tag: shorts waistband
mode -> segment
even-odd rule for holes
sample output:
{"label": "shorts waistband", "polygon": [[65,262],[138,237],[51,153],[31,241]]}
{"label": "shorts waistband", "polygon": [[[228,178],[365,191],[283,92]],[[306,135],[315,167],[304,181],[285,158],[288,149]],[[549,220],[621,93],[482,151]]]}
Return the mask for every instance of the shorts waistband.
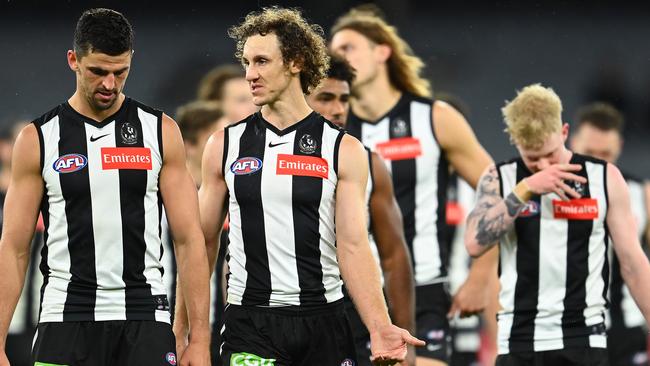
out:
{"label": "shorts waistband", "polygon": [[342,298],[331,303],[319,305],[307,306],[253,306],[241,305],[227,304],[226,310],[231,307],[235,308],[244,309],[248,311],[261,312],[286,316],[314,316],[339,313],[344,312],[344,301]]}

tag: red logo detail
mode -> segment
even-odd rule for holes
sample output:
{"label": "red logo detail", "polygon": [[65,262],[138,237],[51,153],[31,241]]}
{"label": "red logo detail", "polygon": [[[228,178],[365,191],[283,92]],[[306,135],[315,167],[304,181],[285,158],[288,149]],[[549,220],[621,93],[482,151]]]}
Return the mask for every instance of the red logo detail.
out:
{"label": "red logo detail", "polygon": [[276,169],[276,175],[285,175],[308,176],[326,179],[328,178],[329,168],[327,161],[325,159],[318,157],[283,154],[278,154]]}
{"label": "red logo detail", "polygon": [[459,203],[449,201],[446,205],[446,223],[449,225],[456,226],[462,223],[464,216],[464,209]]}
{"label": "red logo detail", "polygon": [[589,220],[597,219],[599,213],[597,200],[592,198],[583,198],[581,199],[573,199],[568,201],[556,200],[553,201],[553,208],[554,218],[559,219]]}
{"label": "red logo detail", "polygon": [[101,148],[102,170],[121,169],[152,170],[152,165],[151,152],[149,148],[137,147],[106,147]]}
{"label": "red logo detail", "polygon": [[403,138],[396,138],[376,145],[376,149],[383,158],[390,160],[400,160],[413,159],[421,155],[422,151],[419,139],[411,137],[407,137]]}

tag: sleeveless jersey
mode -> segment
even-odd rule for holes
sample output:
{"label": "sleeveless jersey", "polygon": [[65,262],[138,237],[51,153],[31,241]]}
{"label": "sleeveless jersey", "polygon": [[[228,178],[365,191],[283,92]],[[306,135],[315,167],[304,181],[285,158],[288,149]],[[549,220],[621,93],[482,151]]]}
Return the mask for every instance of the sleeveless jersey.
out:
{"label": "sleeveless jersey", "polygon": [[[580,164],[583,169],[575,173],[588,179],[586,184],[570,182],[582,198],[563,201],[554,193],[533,197],[515,221],[513,228],[500,240],[500,253],[499,274],[501,286],[500,301],[503,309],[498,314],[498,337],[499,355],[514,352],[534,352],[572,348],[605,348],[604,315],[607,299],[609,265],[607,260],[608,230],[605,222],[608,209],[606,166],[604,161],[573,153],[571,164]],[[521,180],[532,175],[520,158],[509,162],[497,164],[501,195],[506,198]]]}
{"label": "sleeveless jersey", "polygon": [[45,225],[45,244],[42,251],[41,271],[44,277],[41,295],[40,322],[131,320],[152,320],[170,323],[169,306],[163,281],[162,251],[160,222],[162,211],[158,181],[163,159],[162,134],[162,113],[127,97],[118,111],[100,123],[78,113],[67,103],[63,103],[33,122],[38,131],[44,191],[41,209]]}
{"label": "sleeveless jersey", "polygon": [[229,194],[229,254],[228,303],[239,305],[268,306],[306,306],[330,303],[342,298],[342,283],[337,260],[334,216],[338,166],[338,150],[344,132],[315,112],[283,131],[266,122],[259,111],[238,123],[226,128],[224,138],[223,171]]}
{"label": "sleeveless jersey", "polygon": [[346,127],[350,134],[360,139],[363,144],[376,151],[386,162],[392,177],[396,199],[402,212],[405,238],[411,254],[416,285],[424,285],[446,281],[448,260],[449,244],[445,228],[445,206],[448,175],[448,163],[436,139],[433,127],[432,114],[433,101],[404,93],[398,103],[383,117],[375,121],[365,121],[351,113]]}

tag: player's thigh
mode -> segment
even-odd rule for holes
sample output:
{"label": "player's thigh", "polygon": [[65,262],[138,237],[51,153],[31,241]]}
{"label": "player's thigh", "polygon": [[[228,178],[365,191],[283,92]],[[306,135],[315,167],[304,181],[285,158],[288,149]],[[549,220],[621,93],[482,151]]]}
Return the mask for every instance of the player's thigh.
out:
{"label": "player's thigh", "polygon": [[32,365],[60,365],[71,366],[102,365],[108,363],[110,333],[105,323],[93,322],[62,322],[58,323],[42,323],[37,326],[32,353]]}
{"label": "player's thigh", "polygon": [[116,356],[116,360],[115,364],[131,366],[148,365],[173,366],[177,364],[177,359],[175,349],[175,339],[170,324],[162,322],[152,321],[124,321],[121,333],[121,337],[114,351]]}

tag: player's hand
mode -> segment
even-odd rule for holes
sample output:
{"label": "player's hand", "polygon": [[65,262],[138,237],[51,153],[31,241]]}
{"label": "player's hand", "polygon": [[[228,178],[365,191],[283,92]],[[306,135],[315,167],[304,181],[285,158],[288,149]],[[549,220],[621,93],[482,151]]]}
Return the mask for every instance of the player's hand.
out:
{"label": "player's hand", "polygon": [[456,293],[453,298],[452,304],[447,315],[450,319],[458,315],[462,318],[468,317],[480,313],[488,306],[489,300],[490,288],[485,281],[473,280],[469,277],[461,286]]}
{"label": "player's hand", "polygon": [[425,342],[414,337],[407,331],[392,324],[390,324],[380,328],[370,334],[371,342],[371,360],[373,365],[382,366],[387,366],[394,365],[405,360],[407,353],[407,345],[420,346],[424,346]]}
{"label": "player's hand", "polygon": [[180,362],[179,363],[180,366],[210,366],[211,362],[209,348],[209,343],[205,342],[190,342],[183,352],[182,356],[178,356]]}
{"label": "player's hand", "polygon": [[542,194],[554,192],[564,200],[568,200],[570,195],[571,198],[580,198],[580,194],[575,191],[575,190],[565,183],[565,181],[572,181],[584,184],[587,182],[586,178],[577,175],[573,173],[581,170],[582,166],[578,164],[553,164],[525,179],[525,181],[531,191],[536,194]]}
{"label": "player's hand", "polygon": [[4,351],[0,352],[0,366],[10,366],[10,363],[6,355],[6,353],[7,352]]}

